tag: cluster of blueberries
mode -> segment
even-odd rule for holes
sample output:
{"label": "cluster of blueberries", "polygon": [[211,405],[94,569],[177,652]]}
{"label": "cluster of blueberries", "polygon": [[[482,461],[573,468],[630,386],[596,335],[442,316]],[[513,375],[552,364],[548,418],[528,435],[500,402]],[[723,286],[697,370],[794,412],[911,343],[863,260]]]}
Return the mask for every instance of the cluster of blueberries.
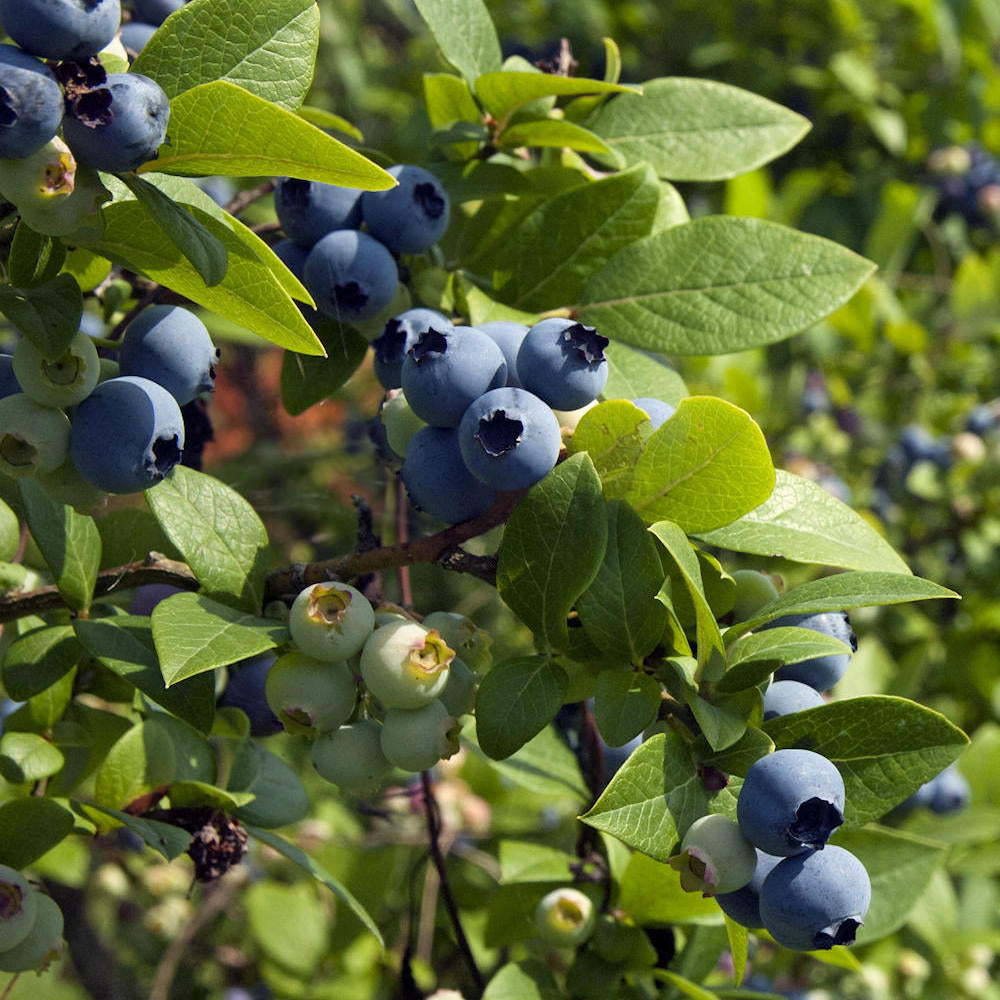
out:
{"label": "cluster of blueberries", "polygon": [[446,191],[434,174],[416,165],[405,164],[392,167],[388,171],[398,184],[385,191],[366,191],[296,178],[278,179],[274,194],[275,211],[286,238],[273,246],[275,253],[310,292],[321,315],[351,325],[370,319],[385,310],[396,296],[399,282],[398,255],[427,251],[445,234],[450,216],[450,202]]}
{"label": "cluster of blueberries", "polygon": [[[403,461],[401,475],[412,505],[445,522],[456,523],[482,514],[493,504],[498,491],[521,490],[539,481],[554,467],[562,447],[561,424],[572,413],[593,404],[609,377],[604,349],[609,341],[593,328],[567,318],[547,318],[531,326],[509,321],[486,322],[478,326],[453,325],[441,312],[416,307],[391,318],[373,344],[375,374],[388,393],[380,415],[389,449]],[[658,400],[644,401],[655,427],[673,412],[673,407]]]}
{"label": "cluster of blueberries", "polygon": [[[375,607],[353,586],[333,581],[307,586],[293,601],[288,622],[293,648],[279,656],[257,657],[234,669],[219,704],[243,709],[251,720],[251,735],[266,736],[283,730],[312,739],[312,760],[319,775],[352,795],[369,795],[377,792],[395,768],[412,773],[426,770],[457,752],[460,717],[473,711],[478,675],[491,667],[490,636],[462,614],[438,611],[417,620],[394,605]],[[265,716],[260,712],[263,703],[270,709]]]}
{"label": "cluster of blueberries", "polygon": [[63,918],[60,908],[50,896],[34,888],[23,874],[6,865],[0,865],[0,897],[5,902],[0,911],[0,972],[18,973],[42,968],[59,955],[63,947]]}
{"label": "cluster of blueberries", "polygon": [[941,219],[951,214],[961,216],[973,228],[995,228],[1000,214],[1000,162],[978,144],[971,143],[964,146],[954,145],[935,149],[929,154],[927,165],[931,179],[937,189],[939,198],[935,214]]}
{"label": "cluster of blueberries", "polygon": [[713,896],[730,919],[749,929],[765,928],[780,945],[798,951],[823,950],[852,943],[871,901],[871,883],[864,865],[849,851],[826,843],[834,830],[842,824],[845,795],[844,781],[834,764],[818,753],[802,749],[782,749],[760,758],[749,768],[737,799],[737,822],[719,814],[704,815],[687,829],[677,854],[669,861],[680,873],[682,888]]}
{"label": "cluster of blueberries", "polygon": [[[0,159],[20,159],[68,147],[77,163],[108,172],[132,171],[155,156],[166,135],[170,102],[161,87],[148,77],[130,72],[107,74],[96,56],[116,39],[121,21],[120,0],[0,0],[0,24],[16,45],[0,44]],[[18,202],[16,173],[3,182],[4,195]]]}
{"label": "cluster of blueberries", "polygon": [[33,475],[52,495],[72,504],[96,502],[101,493],[133,493],[154,486],[179,462],[185,442],[185,423],[180,407],[213,390],[218,353],[204,324],[194,313],[180,306],[158,305],[143,310],[126,327],[116,361],[100,358],[91,336],[80,330],[59,358],[48,360],[27,337],[18,341],[12,355],[0,355],[0,471],[17,478]]}

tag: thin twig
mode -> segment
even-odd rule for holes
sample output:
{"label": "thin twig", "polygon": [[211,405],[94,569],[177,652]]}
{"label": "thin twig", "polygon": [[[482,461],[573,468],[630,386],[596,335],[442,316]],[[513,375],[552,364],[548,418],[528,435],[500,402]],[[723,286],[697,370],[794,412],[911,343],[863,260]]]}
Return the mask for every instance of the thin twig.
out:
{"label": "thin twig", "polygon": [[247,207],[255,201],[269,194],[274,190],[275,184],[274,180],[268,180],[254,188],[241,191],[228,201],[224,207],[225,211],[232,215],[237,216]]}
{"label": "thin twig", "polygon": [[[409,542],[409,508],[404,485],[402,479],[397,477],[394,484],[396,493],[395,502],[396,532],[396,542],[401,545]],[[397,575],[400,591],[400,603],[404,608],[413,609],[413,597],[410,576],[409,566],[403,565],[397,568]]]}
{"label": "thin twig", "polygon": [[441,830],[437,803],[433,793],[429,773],[425,771],[420,773],[423,792],[423,802],[428,833],[430,856],[440,881],[440,893],[454,930],[457,944],[473,978],[477,990],[481,993],[484,987],[484,979],[479,969],[464,931],[459,910],[451,890],[440,842]]}
{"label": "thin twig", "polygon": [[13,975],[3,993],[0,997],[0,1000],[8,1000],[13,989],[22,974],[19,972]]}

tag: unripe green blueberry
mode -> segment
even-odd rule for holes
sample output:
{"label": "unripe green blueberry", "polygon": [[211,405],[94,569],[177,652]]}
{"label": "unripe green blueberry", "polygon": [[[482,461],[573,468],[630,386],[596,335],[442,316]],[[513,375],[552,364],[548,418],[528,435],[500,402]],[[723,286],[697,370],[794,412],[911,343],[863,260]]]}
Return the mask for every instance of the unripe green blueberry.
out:
{"label": "unripe green blueberry", "polygon": [[23,337],[15,346],[12,363],[14,373],[24,393],[43,405],[54,407],[68,407],[80,402],[92,392],[100,376],[100,362],[93,340],[80,330],[74,336],[65,351],[55,360],[48,360],[29,339]]}
{"label": "unripe green blueberry", "polygon": [[566,887],[552,890],[540,900],[535,909],[534,920],[539,937],[546,943],[558,947],[576,947],[590,938],[596,926],[597,914],[593,903],[588,896],[576,889]]}
{"label": "unripe green blueberry", "polygon": [[16,946],[27,937],[33,926],[37,915],[39,894],[21,873],[5,865],[0,865],[0,952],[6,951]]}
{"label": "unripe green blueberry", "polygon": [[369,690],[387,708],[414,709],[427,704],[439,696],[447,683],[449,666],[454,658],[454,651],[446,645],[436,630],[429,630],[416,622],[394,621],[382,626],[374,631],[365,643],[361,653],[360,666],[363,679]]}
{"label": "unripe green blueberry", "polygon": [[357,690],[353,675],[346,663],[318,660],[298,651],[293,651],[278,658],[268,671],[265,684],[266,699],[271,709],[290,733],[313,735],[334,730],[349,718],[355,706]]}
{"label": "unripe green blueberry", "polygon": [[62,950],[63,918],[60,908],[48,895],[31,890],[37,900],[36,915],[30,930],[18,944],[0,953],[0,971],[14,973],[36,970],[42,971],[50,962],[58,958]]}
{"label": "unripe green blueberry", "polygon": [[288,624],[293,641],[302,652],[317,659],[327,661],[342,661],[355,654],[372,633],[374,626],[374,611],[369,601],[355,587],[339,582],[313,584],[300,592],[291,607]]}
{"label": "unripe green blueberry", "polygon": [[68,454],[70,425],[68,418],[61,410],[40,404],[22,393],[0,398],[0,471],[16,478],[55,471],[66,459]]}
{"label": "unripe green blueberry", "polygon": [[386,712],[381,733],[381,746],[386,757],[395,767],[414,772],[428,770],[441,760],[453,756],[458,750],[460,725],[440,700],[436,699],[419,708],[409,709],[392,708]]}
{"label": "unripe green blueberry", "polygon": [[731,574],[736,584],[736,589],[734,597],[733,614],[735,621],[745,621],[752,617],[764,606],[777,598],[779,594],[771,577],[755,570],[743,569],[735,571]]}
{"label": "unripe green blueberry", "polygon": [[455,652],[456,657],[460,658],[471,668],[480,673],[486,673],[492,665],[492,656],[490,650],[492,639],[488,632],[480,628],[468,617],[457,612],[435,611],[426,616],[423,621],[424,627],[430,629],[436,629],[444,640]]}
{"label": "unripe green blueberry", "polygon": [[451,663],[449,667],[447,682],[439,698],[450,713],[456,717],[473,713],[479,678],[462,659],[456,656]]}
{"label": "unripe green blueberry", "polygon": [[755,848],[742,834],[737,824],[726,817],[718,814],[708,814],[692,823],[681,842],[681,852],[670,859],[669,864],[680,873],[681,886],[686,892],[701,891],[704,896],[732,892],[745,886],[753,877],[757,861]]}
{"label": "unripe green blueberry", "polygon": [[427,425],[410,407],[402,390],[390,390],[379,413],[384,426],[388,445],[399,458],[404,458],[410,441],[417,431]]}
{"label": "unripe green blueberry", "polygon": [[375,794],[393,769],[382,751],[380,737],[381,724],[371,719],[365,719],[320,735],[312,745],[311,754],[314,767],[320,776],[349,793],[360,796]]}

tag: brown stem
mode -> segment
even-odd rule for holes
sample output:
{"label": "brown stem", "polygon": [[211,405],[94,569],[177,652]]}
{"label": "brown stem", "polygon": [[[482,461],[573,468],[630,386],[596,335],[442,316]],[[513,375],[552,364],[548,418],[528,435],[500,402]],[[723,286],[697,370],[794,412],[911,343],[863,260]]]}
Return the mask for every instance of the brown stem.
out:
{"label": "brown stem", "polygon": [[247,207],[255,201],[269,194],[274,190],[275,180],[268,180],[253,188],[242,191],[236,194],[224,207],[229,214],[237,216]]}
{"label": "brown stem", "polygon": [[468,967],[477,989],[481,993],[484,987],[484,980],[476,962],[462,925],[460,913],[451,890],[440,842],[441,832],[438,809],[428,772],[421,773],[421,782],[423,793],[423,802],[428,833],[430,856],[439,879],[439,890],[447,912],[451,921],[459,949]]}
{"label": "brown stem", "polygon": [[[186,564],[169,559],[161,554],[153,552],[144,560],[98,572],[94,593],[95,598],[105,596],[118,589],[125,589],[146,583],[169,583],[186,590],[196,590],[200,584]],[[9,593],[0,595],[0,623],[66,607],[56,585],[51,585],[26,593]]]}
{"label": "brown stem", "polygon": [[[409,540],[409,509],[404,485],[401,478],[395,478],[395,500],[396,540],[398,544],[406,544]],[[400,603],[404,608],[413,609],[413,597],[410,576],[409,566],[404,565],[397,568],[397,575],[400,591]]]}

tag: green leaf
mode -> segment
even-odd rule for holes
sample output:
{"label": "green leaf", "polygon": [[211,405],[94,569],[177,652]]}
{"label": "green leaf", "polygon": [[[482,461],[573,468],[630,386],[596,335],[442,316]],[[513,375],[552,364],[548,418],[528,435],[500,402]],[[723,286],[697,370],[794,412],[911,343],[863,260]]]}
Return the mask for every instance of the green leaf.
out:
{"label": "green leaf", "polygon": [[415,5],[430,29],[443,56],[471,85],[483,73],[499,69],[502,63],[500,44],[491,18],[483,0],[415,0]]}
{"label": "green leaf", "polygon": [[747,724],[745,714],[729,710],[727,707],[710,702],[693,691],[685,690],[683,694],[684,700],[691,710],[706,741],[713,751],[720,752],[735,746],[746,732]]}
{"label": "green leaf", "polygon": [[701,540],[725,549],[850,569],[909,573],[907,565],[869,522],[818,484],[782,470],[776,470],[775,490],[764,503],[731,524],[712,531],[698,533]]}
{"label": "green leaf", "polygon": [[850,653],[850,647],[834,637],[809,629],[790,626],[779,626],[739,638],[727,649],[728,665],[726,675],[716,684],[716,691],[722,693],[739,691],[760,684],[781,665],[795,663],[823,656]]}
{"label": "green leaf", "polygon": [[[183,6],[148,42],[131,69],[155,79],[171,99],[199,85],[220,80],[228,81],[292,111],[300,105],[311,84],[319,37],[319,10],[314,0],[215,0]],[[172,119],[167,133],[172,137]]]}
{"label": "green leaf", "polygon": [[696,742],[695,747],[699,761],[703,766],[715,768],[727,774],[743,777],[755,761],[774,750],[774,743],[767,735],[752,727],[747,727],[741,738],[731,745],[717,752],[711,749],[707,740],[701,738]]}
{"label": "green leaf", "polygon": [[122,615],[98,620],[77,619],[73,626],[77,637],[90,654],[115,673],[128,681],[154,702],[203,732],[211,731],[215,711],[215,679],[208,673],[182,681],[167,688],[164,683],[154,645],[150,621],[147,617]]}
{"label": "green leaf", "polygon": [[853,853],[864,865],[872,884],[871,903],[857,936],[859,946],[875,941],[901,928],[906,922],[912,909],[945,858],[945,845],[898,831],[875,827],[868,827],[861,830],[837,831],[831,842]]}
{"label": "green leaf", "polygon": [[83,807],[88,811],[92,810],[113,818],[130,830],[140,836],[147,845],[160,853],[166,860],[170,861],[185,853],[192,840],[190,832],[160,821],[141,818],[105,806],[88,804]]}
{"label": "green leaf", "polygon": [[152,716],[128,729],[112,746],[96,775],[94,794],[96,804],[122,810],[137,798],[169,785],[176,775],[177,765],[175,746],[170,731],[160,717]]}
{"label": "green leaf", "polygon": [[178,549],[207,594],[250,612],[258,612],[262,607],[268,539],[264,525],[250,504],[234,490],[213,477],[178,465],[167,478],[146,493],[147,503],[168,538]]}
{"label": "green leaf", "polygon": [[474,726],[462,734],[462,742],[491,766],[504,780],[554,800],[569,799],[577,804],[590,801],[591,796],[580,772],[580,765],[573,752],[556,732],[554,726],[546,726],[534,739],[530,740],[513,755],[505,760],[495,760],[485,754],[477,741]]}
{"label": "green leaf", "polygon": [[646,523],[670,519],[688,533],[704,531],[729,523],[763,502],[770,494],[776,481],[769,451],[761,429],[744,410],[714,397],[694,396],[683,400],[674,414],[649,437],[636,463],[627,498]]}
{"label": "green leaf", "polygon": [[153,636],[164,680],[168,688],[181,680],[261,653],[289,640],[287,629],[281,623],[244,613],[199,594],[183,593],[167,598],[155,607],[151,616]]}
{"label": "green leaf", "polygon": [[[721,670],[725,655],[724,644],[717,622],[705,595],[700,565],[696,554],[682,529],[676,524],[669,521],[659,521],[648,530],[660,541],[671,561],[677,568],[694,608],[697,643],[698,681],[702,676],[713,681]],[[669,596],[661,590],[660,600],[669,607],[671,603]]]}
{"label": "green leaf", "polygon": [[0,805],[0,863],[19,870],[28,866],[62,841],[73,830],[74,818],[69,811],[50,799],[32,796],[26,798],[10,800]]}
{"label": "green leaf", "polygon": [[595,719],[602,738],[611,747],[622,747],[644,730],[654,719],[661,703],[661,687],[651,676],[629,670],[617,670],[605,669],[599,674],[594,699]]}
{"label": "green leaf", "polygon": [[565,995],[559,988],[552,971],[545,963],[537,959],[528,958],[515,962],[510,962],[500,967],[487,984],[481,1000],[560,1000]]}
{"label": "green leaf", "polygon": [[569,121],[549,118],[543,118],[532,121],[519,121],[509,126],[500,133],[497,143],[499,148],[538,147],[564,147],[584,152],[608,152],[607,146],[601,139],[586,129]]}
{"label": "green leaf", "polygon": [[739,924],[726,915],[724,915],[733,963],[733,976],[736,986],[740,985],[746,973],[748,953],[748,942],[749,934],[747,928]]}
{"label": "green leaf", "polygon": [[568,683],[567,675],[554,661],[541,656],[510,659],[494,665],[481,681],[476,696],[477,733],[480,747],[492,758],[499,760],[509,757],[535,736],[551,721],[562,704]]}
{"label": "green leaf", "polygon": [[48,733],[64,715],[73,700],[73,688],[77,669],[72,668],[39,693],[33,696],[5,720],[4,726],[7,731],[27,731],[39,733]]}
{"label": "green leaf", "polygon": [[312,106],[303,105],[297,109],[298,115],[309,123],[325,130],[338,131],[355,139],[362,143],[364,136],[360,129],[342,117],[324,109]]}
{"label": "green leaf", "polygon": [[298,847],[267,830],[247,824],[247,829],[250,835],[273,849],[301,868],[332,891],[357,917],[383,947],[384,943],[381,933],[369,913],[344,885],[316,861]]}
{"label": "green leaf", "polygon": [[82,293],[74,277],[69,274],[60,274],[45,284],[29,288],[15,288],[8,285],[0,285],[0,310],[15,327],[36,346],[48,360],[56,360],[66,349],[69,343],[78,331],[82,314]]}
{"label": "green leaf", "polygon": [[[482,262],[476,261],[476,269],[489,269],[498,299],[523,310],[543,310],[579,300],[595,271],[599,273],[610,257],[650,232],[659,197],[659,186],[650,168],[642,166],[578,186],[543,202],[499,242]],[[531,74],[511,74],[523,78]]]}
{"label": "green leaf", "polygon": [[26,517],[32,536],[52,573],[63,600],[73,609],[78,611],[88,608],[93,595],[101,554],[100,536],[93,518],[78,513],[71,507],[51,499],[37,482],[31,479],[20,479],[19,484]]}
{"label": "green leaf", "polygon": [[631,856],[621,880],[617,907],[638,925],[657,924],[719,924],[721,915],[719,908],[713,899],[684,891],[680,884],[679,873],[668,865],[636,851]]}
{"label": "green leaf", "polygon": [[[577,598],[576,605],[582,626],[593,643],[621,662],[639,664],[659,643],[667,623],[667,609],[655,599],[664,579],[656,544],[633,509],[621,501],[613,501],[607,506],[608,528],[604,559],[591,585]],[[605,740],[612,743],[605,732]]]}
{"label": "green leaf", "polygon": [[286,279],[275,275],[256,247],[250,245],[227,225],[192,207],[193,214],[226,248],[228,259],[226,275],[217,285],[208,286],[170,239],[164,233],[144,228],[147,212],[134,200],[113,203],[102,211],[106,227],[100,240],[90,245],[90,249],[172,289],[192,301],[281,346],[309,354],[322,354],[322,346],[286,290]]}
{"label": "green leaf", "polygon": [[359,153],[298,116],[231,83],[220,81],[200,85],[172,99],[169,132],[170,144],[162,146],[158,158],[147,165],[146,170],[180,175],[289,176],[369,190],[383,190],[396,185],[391,175]]}
{"label": "green leaf", "polygon": [[475,155],[479,144],[476,138],[463,142],[446,142],[439,133],[455,126],[481,128],[476,124],[481,119],[481,113],[465,80],[450,73],[424,73],[423,86],[426,109],[432,127],[435,131],[437,143],[443,147],[449,159],[464,161]]}
{"label": "green leaf", "polygon": [[583,78],[561,76],[547,73],[498,70],[481,74],[473,83],[476,95],[484,107],[498,120],[507,119],[518,107],[540,98],[574,96],[586,94],[637,93],[636,87]]}
{"label": "green leaf", "polygon": [[313,322],[313,329],[326,352],[326,357],[308,357],[288,351],[284,354],[281,371],[281,393],[283,406],[290,415],[297,416],[313,405],[329,397],[346,383],[364,359],[369,342],[352,327],[340,324],[331,319],[317,317]]}
{"label": "green leaf", "polygon": [[588,125],[630,165],[642,161],[649,162],[662,178],[686,181],[716,181],[745,173],[772,160],[794,146],[807,132],[811,124],[804,117],[746,90],[714,81],[679,77],[663,77],[643,83],[641,94],[620,96],[604,104]]}
{"label": "green leaf", "polygon": [[252,792],[256,798],[236,811],[236,817],[242,822],[268,828],[282,827],[299,821],[308,814],[310,805],[308,795],[296,772],[279,757],[253,742],[242,744],[232,770],[229,783],[230,790]]}
{"label": "green leaf", "polygon": [[64,243],[49,236],[38,233],[28,227],[22,219],[18,223],[11,243],[7,266],[8,278],[11,285],[23,288],[30,288],[45,284],[56,277],[66,260],[67,250]]}
{"label": "green leaf", "polygon": [[207,807],[224,811],[228,814],[253,801],[256,796],[252,793],[227,791],[204,781],[187,780],[172,782],[170,789],[170,808],[184,808]]}
{"label": "green leaf", "polygon": [[644,446],[646,436],[642,430],[648,427],[646,415],[628,400],[610,400],[591,408],[584,413],[568,443],[570,454],[585,453],[589,455],[600,477],[604,496],[609,500],[621,499],[628,492],[636,464]]}
{"label": "green leaf", "polygon": [[122,179],[148,214],[152,222],[169,238],[196,270],[207,286],[217,285],[225,275],[227,267],[227,252],[221,241],[216,237],[190,213],[152,184],[133,173],[122,174]]}
{"label": "green leaf", "polygon": [[760,609],[753,618],[730,629],[726,635],[735,639],[738,633],[758,628],[763,623],[788,614],[844,610],[859,607],[890,605],[930,599],[959,598],[956,593],[929,580],[902,573],[874,572],[843,572],[805,583],[793,588]]}
{"label": "green leaf", "polygon": [[656,978],[675,987],[676,990],[691,1000],[717,1000],[717,994],[684,977],[677,973],[666,969],[657,969]]}
{"label": "green leaf", "polygon": [[38,781],[55,774],[62,768],[64,761],[63,755],[52,743],[36,733],[26,732],[6,732],[0,740],[0,775],[10,784],[21,784]]}
{"label": "green leaf", "polygon": [[66,625],[34,629],[14,639],[6,650],[3,659],[3,687],[9,697],[17,701],[24,701],[37,695],[48,688],[76,666],[82,655],[82,650],[73,633],[73,627]]}
{"label": "green leaf", "polygon": [[613,339],[662,353],[703,355],[729,353],[780,341],[814,324],[848,300],[874,270],[872,264],[836,243],[760,219],[708,216],[675,226],[641,240],[634,238],[586,280],[577,317]]}
{"label": "green leaf", "polygon": [[606,400],[648,397],[659,399],[676,406],[690,393],[678,372],[663,360],[632,348],[625,344],[614,342],[605,347],[609,375],[601,397]]}
{"label": "green leaf", "polygon": [[7,561],[13,560],[18,550],[20,541],[20,525],[17,516],[8,504],[0,498],[0,560]]}
{"label": "green leaf", "polygon": [[530,882],[559,882],[571,877],[573,868],[577,861],[576,857],[552,846],[526,841],[504,839],[499,842],[498,851],[502,883],[507,884]]}
{"label": "green leaf", "polygon": [[850,828],[878,819],[958,757],[969,739],[942,715],[907,699],[893,696],[871,696],[834,702],[802,712],[769,720],[761,727],[779,749],[791,747],[810,749],[830,759],[840,770],[845,782],[845,825]]}
{"label": "green leaf", "polygon": [[689,749],[678,734],[667,733],[654,735],[639,746],[616,774],[593,807],[580,818],[582,822],[617,838],[627,845],[661,862],[667,862],[682,835],[694,820],[708,812],[719,813],[735,818],[735,805],[740,783],[734,780],[722,791],[709,792],[698,775]]}
{"label": "green leaf", "polygon": [[509,518],[498,552],[497,588],[502,599],[534,632],[538,641],[550,647],[563,648],[568,640],[566,618],[574,602],[595,577],[603,559],[607,533],[605,506],[597,474],[588,455],[572,455],[530,489]]}

